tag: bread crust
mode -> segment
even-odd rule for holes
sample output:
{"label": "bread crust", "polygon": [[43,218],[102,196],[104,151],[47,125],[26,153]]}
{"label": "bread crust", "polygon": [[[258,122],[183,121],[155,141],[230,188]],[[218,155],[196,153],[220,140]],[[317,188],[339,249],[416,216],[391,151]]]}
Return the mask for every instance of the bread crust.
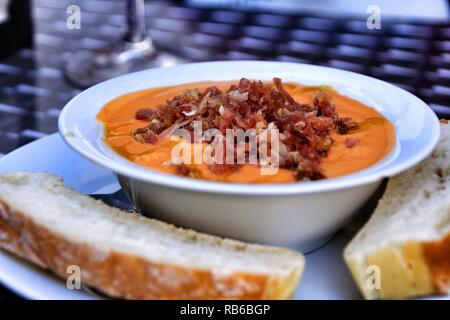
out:
{"label": "bread crust", "polygon": [[[372,252],[365,257],[364,261],[359,261],[355,258],[347,258],[347,263],[355,279],[360,290],[366,299],[391,299],[422,296],[432,295],[449,294],[450,290],[450,234],[449,234],[441,240],[428,242],[406,242],[399,247],[393,246],[382,247]],[[372,265],[380,267],[381,285],[380,289],[371,289],[366,284],[369,274],[367,271],[367,267]]]}
{"label": "bread crust", "polygon": [[300,270],[294,270],[290,276],[284,278],[272,276],[265,274],[229,273],[224,270],[209,270],[152,262],[140,257],[118,252],[107,251],[93,247],[88,244],[73,242],[37,223],[20,212],[12,208],[4,201],[0,200],[0,247],[40,266],[50,270],[59,276],[66,279],[70,274],[66,273],[68,266],[75,265],[80,267],[82,284],[91,286],[111,297],[131,299],[285,299],[290,298],[300,275]]}
{"label": "bread crust", "polygon": [[435,291],[437,293],[446,294],[450,294],[450,233],[448,233],[442,240],[425,243],[423,245],[423,250],[426,262],[431,272]]}

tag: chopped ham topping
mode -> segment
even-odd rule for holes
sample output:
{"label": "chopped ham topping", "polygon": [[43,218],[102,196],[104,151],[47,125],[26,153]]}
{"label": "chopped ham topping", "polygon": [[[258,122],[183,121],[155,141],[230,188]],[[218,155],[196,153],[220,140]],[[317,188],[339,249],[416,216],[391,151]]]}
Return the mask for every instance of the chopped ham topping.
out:
{"label": "chopped ham topping", "polygon": [[209,164],[208,167],[211,172],[215,174],[221,174],[229,172],[235,172],[239,170],[240,169],[240,165],[236,164],[228,164],[224,163],[222,164]]}
{"label": "chopped ham topping", "polygon": [[[135,131],[134,136],[137,141],[144,143],[158,143],[159,135],[168,129],[176,126],[194,132],[193,121],[201,121],[203,131],[213,128],[219,130],[225,135],[227,129],[239,129],[246,130],[251,129],[262,130],[277,128],[280,133],[280,167],[292,170],[297,180],[301,181],[322,179],[326,177],[320,165],[322,157],[326,157],[333,142],[331,134],[334,130],[339,134],[345,134],[359,126],[349,117],[340,117],[330,96],[326,91],[319,90],[315,95],[311,104],[301,104],[297,102],[293,98],[283,86],[281,79],[274,77],[272,86],[261,81],[253,81],[242,78],[237,85],[233,85],[226,91],[222,91],[214,85],[201,92],[196,89],[190,89],[161,105],[156,108],[146,108],[138,110],[136,114],[136,119],[149,121],[148,125]],[[240,166],[229,164],[209,165],[210,170],[217,174],[239,170]],[[177,173],[181,175],[188,175],[186,168],[178,166]],[[347,147],[352,148],[357,142],[349,140]]]}
{"label": "chopped ham topping", "polygon": [[353,137],[349,137],[345,139],[345,146],[348,148],[352,148],[354,147],[360,142],[359,139]]}
{"label": "chopped ham topping", "polygon": [[336,124],[336,131],[340,134],[345,134],[349,132],[351,130],[353,130],[357,128],[357,124],[349,117],[344,117],[346,118],[341,118],[337,119]]}
{"label": "chopped ham topping", "polygon": [[183,163],[176,165],[176,174],[182,176],[189,176],[191,174],[191,170]]}

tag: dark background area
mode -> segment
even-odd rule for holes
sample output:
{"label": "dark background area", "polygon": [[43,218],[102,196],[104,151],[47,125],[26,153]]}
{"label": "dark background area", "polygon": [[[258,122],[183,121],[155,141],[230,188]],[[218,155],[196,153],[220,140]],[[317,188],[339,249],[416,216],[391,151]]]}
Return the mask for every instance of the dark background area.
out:
{"label": "dark background area", "polygon": [[[325,12],[298,11],[246,10],[234,0],[226,7],[192,7],[192,1],[146,1],[146,7],[148,28],[157,48],[179,55],[187,61],[230,60],[250,59],[288,61],[335,67],[365,74],[388,81],[422,98],[442,117],[450,118],[450,24],[447,19],[394,18],[382,16],[381,30],[369,30],[366,26],[367,16],[334,14],[332,9]],[[99,0],[12,0],[9,7],[10,19],[0,23],[0,133],[0,157],[29,142],[57,131],[57,118],[64,104],[81,91],[65,81],[62,65],[69,54],[78,50],[100,48],[119,40],[123,35],[125,19],[123,1]],[[81,30],[69,30],[66,25],[66,7],[73,4],[79,5],[82,11]],[[14,298],[14,294],[0,286],[0,298]]]}

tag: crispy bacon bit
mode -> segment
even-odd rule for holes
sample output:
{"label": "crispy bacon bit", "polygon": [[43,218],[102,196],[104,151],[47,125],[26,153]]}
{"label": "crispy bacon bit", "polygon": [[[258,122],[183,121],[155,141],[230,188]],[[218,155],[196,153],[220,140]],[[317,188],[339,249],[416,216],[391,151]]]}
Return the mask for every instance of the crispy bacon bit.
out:
{"label": "crispy bacon bit", "polygon": [[231,99],[233,99],[240,102],[244,102],[244,101],[248,100],[248,98],[249,92],[240,92],[239,90],[235,90],[233,91],[229,91],[228,93],[228,97]]}
{"label": "crispy bacon bit", "polygon": [[240,169],[240,165],[236,164],[212,164],[208,165],[208,168],[212,173],[217,174],[223,174],[229,172],[235,172],[239,170]]}
{"label": "crispy bacon bit", "polygon": [[317,115],[319,116],[323,116],[328,117],[334,120],[338,119],[338,115],[335,109],[335,106],[330,97],[328,93],[324,91],[318,91],[314,97],[314,106],[316,106],[317,110]]}
{"label": "crispy bacon bit", "polygon": [[336,124],[336,131],[340,134],[345,134],[352,130],[356,129],[358,127],[356,123],[349,117],[344,117],[346,118],[341,118],[337,119]]}
{"label": "crispy bacon bit", "polygon": [[345,139],[345,146],[348,148],[352,148],[354,147],[360,142],[359,139],[353,137],[349,137]]}
{"label": "crispy bacon bit", "polygon": [[160,117],[160,112],[157,110],[149,108],[142,108],[144,109],[139,109],[136,113],[136,119],[140,120],[151,121]]}
{"label": "crispy bacon bit", "polygon": [[191,170],[183,163],[176,165],[176,174],[182,176],[189,176],[191,172]]}
{"label": "crispy bacon bit", "polygon": [[157,134],[148,126],[146,127],[137,129],[134,133],[134,137],[138,142],[145,143],[155,144],[157,141]]}
{"label": "crispy bacon bit", "polygon": [[[202,92],[196,89],[188,90],[154,109],[141,109],[137,111],[136,118],[141,120],[150,121],[148,125],[135,131],[134,136],[136,140],[145,143],[155,143],[173,128],[178,127],[193,132],[193,121],[201,121],[203,130],[214,128],[225,134],[227,129],[256,129],[258,133],[271,127],[279,129],[280,134],[280,166],[293,171],[297,180],[316,180],[326,178],[320,165],[322,158],[327,156],[329,150],[333,143],[331,135],[334,130],[339,134],[345,134],[358,127],[351,118],[339,117],[330,94],[322,90],[317,91],[311,104],[301,104],[295,101],[283,85],[281,79],[273,78],[273,85],[263,83],[242,78],[237,85],[233,85],[225,92],[214,86],[208,88]],[[216,164],[208,166],[211,171],[218,174],[239,170],[240,166],[232,164]],[[184,165],[177,167],[177,173],[181,175],[190,175],[190,169]],[[353,145],[354,141],[350,139],[349,145]],[[249,150],[248,144],[244,150]]]}

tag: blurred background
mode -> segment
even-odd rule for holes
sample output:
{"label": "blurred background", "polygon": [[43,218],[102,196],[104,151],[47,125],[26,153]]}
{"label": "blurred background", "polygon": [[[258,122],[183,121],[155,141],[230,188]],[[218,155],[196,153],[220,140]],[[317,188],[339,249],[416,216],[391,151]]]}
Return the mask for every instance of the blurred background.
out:
{"label": "blurred background", "polygon": [[[0,157],[24,144],[57,131],[57,119],[63,105],[85,87],[106,78],[150,66],[165,66],[193,61],[248,59],[289,61],[329,66],[353,71],[380,78],[405,89],[425,100],[439,116],[450,118],[450,28],[448,0],[262,0],[181,0],[177,1],[109,0],[0,0]],[[0,298],[15,296],[0,285]]]}

